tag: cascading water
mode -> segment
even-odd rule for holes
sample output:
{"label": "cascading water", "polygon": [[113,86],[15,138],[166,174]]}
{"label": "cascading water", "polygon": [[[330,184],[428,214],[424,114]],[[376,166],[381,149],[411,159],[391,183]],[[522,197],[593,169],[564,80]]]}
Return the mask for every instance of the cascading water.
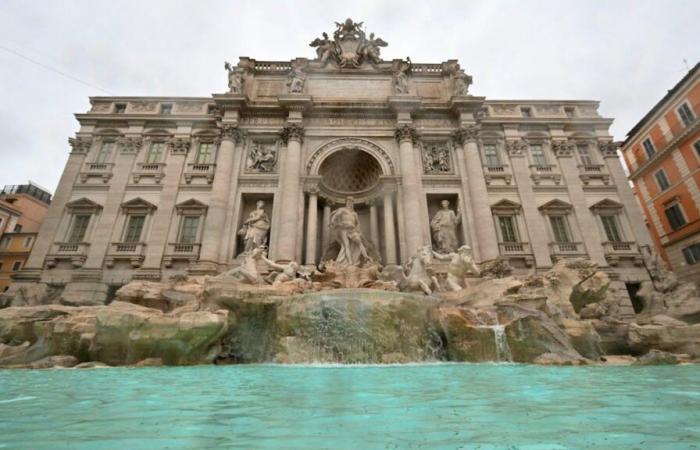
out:
{"label": "cascading water", "polygon": [[509,346],[507,340],[505,333],[505,326],[498,324],[496,325],[488,326],[493,330],[496,349],[497,360],[500,362],[512,362],[512,354]]}

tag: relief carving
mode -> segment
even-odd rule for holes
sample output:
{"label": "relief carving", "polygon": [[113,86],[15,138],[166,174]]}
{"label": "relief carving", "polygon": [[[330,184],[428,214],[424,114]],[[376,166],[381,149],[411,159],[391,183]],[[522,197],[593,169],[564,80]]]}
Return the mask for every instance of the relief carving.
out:
{"label": "relief carving", "polygon": [[430,144],[424,147],[423,152],[424,173],[429,174],[439,174],[450,173],[451,169],[449,149],[446,143]]}
{"label": "relief carving", "polygon": [[148,112],[155,111],[157,107],[158,103],[156,102],[142,101],[137,102],[130,102],[130,109],[135,112]]}
{"label": "relief carving", "polygon": [[189,138],[176,137],[172,137],[167,141],[167,145],[169,150],[172,154],[187,154],[190,148],[191,142]]}
{"label": "relief carving", "polygon": [[252,142],[248,154],[247,169],[252,172],[265,173],[270,173],[274,171],[277,161],[277,157],[278,153],[276,144],[272,143],[267,144],[259,142]]}
{"label": "relief carving", "polygon": [[123,137],[118,139],[118,144],[120,145],[122,153],[135,153],[139,152],[141,148],[144,140],[140,137]]}

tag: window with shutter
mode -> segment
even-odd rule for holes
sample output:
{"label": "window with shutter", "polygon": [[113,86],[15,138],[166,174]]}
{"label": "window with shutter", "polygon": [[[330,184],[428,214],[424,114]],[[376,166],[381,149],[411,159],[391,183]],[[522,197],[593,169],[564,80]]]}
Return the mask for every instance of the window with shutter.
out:
{"label": "window with shutter", "polygon": [[620,242],[623,240],[619,229],[617,217],[612,215],[602,215],[601,219],[608,242]]}
{"label": "window with shutter", "polygon": [[197,242],[197,235],[199,224],[200,216],[185,216],[183,219],[179,242],[183,244],[189,244]]}
{"label": "window with shutter", "polygon": [[515,218],[512,216],[499,216],[498,219],[502,238],[502,242],[518,242],[518,236],[516,227],[515,222]]}
{"label": "window with shutter", "polygon": [[161,142],[152,143],[149,149],[146,162],[150,164],[160,163],[162,159],[163,151],[164,153],[165,143]]}
{"label": "window with shutter", "polygon": [[84,241],[84,240],[91,216],[89,215],[77,215],[73,217],[73,221],[69,235],[68,240],[69,243],[79,243]]}
{"label": "window with shutter", "polygon": [[129,243],[133,243],[140,242],[142,232],[145,221],[145,216],[141,215],[136,215],[132,216],[129,216],[126,230],[124,238],[124,242]]}
{"label": "window with shutter", "polygon": [[567,243],[571,242],[569,231],[566,222],[566,218],[563,216],[550,216],[549,218],[552,229],[554,236],[555,242],[560,243]]}

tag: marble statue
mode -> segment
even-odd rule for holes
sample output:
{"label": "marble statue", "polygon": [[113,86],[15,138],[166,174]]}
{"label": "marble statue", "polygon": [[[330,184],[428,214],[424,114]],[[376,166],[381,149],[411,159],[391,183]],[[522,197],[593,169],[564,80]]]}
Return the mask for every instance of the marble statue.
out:
{"label": "marble statue", "polygon": [[331,230],[333,241],[339,244],[339,251],[334,261],[356,266],[368,261],[372,260],[368,254],[359,225],[359,219],[357,213],[353,210],[354,201],[352,197],[347,197],[345,206],[340,207],[331,213],[329,226]]}
{"label": "marble statue", "polygon": [[439,284],[436,278],[432,273],[432,260],[433,252],[430,246],[423,246],[412,256],[411,256],[404,266],[405,277],[399,284],[400,289],[405,292],[422,292],[430,296],[434,290],[439,290]]}
{"label": "marble statue", "polygon": [[229,62],[225,62],[225,68],[228,72],[228,81],[229,93],[238,94],[242,94],[244,80],[242,75],[243,71],[241,68],[232,66]]}
{"label": "marble statue", "polygon": [[409,94],[408,78],[411,72],[412,64],[410,57],[407,57],[406,61],[397,61],[394,68],[393,80],[394,92],[396,94]]}
{"label": "marble statue", "polygon": [[454,86],[454,96],[467,96],[469,88],[473,81],[472,76],[468,75],[462,71],[460,71],[455,75]]}
{"label": "marble statue", "polygon": [[263,245],[243,254],[245,255],[242,265],[218,275],[215,278],[219,279],[224,278],[233,278],[242,283],[249,284],[264,284],[264,280],[261,276],[258,270],[258,264],[266,260],[265,255],[266,249]]}
{"label": "marble statue", "polygon": [[434,245],[439,253],[452,253],[456,251],[458,246],[457,233],[457,227],[461,222],[461,213],[459,208],[456,213],[449,208],[450,204],[448,200],[441,201],[441,208],[431,220],[430,225],[433,232]]}
{"label": "marble statue", "polygon": [[260,199],[256,204],[256,209],[252,211],[244,222],[242,227],[237,234],[243,236],[244,244],[244,252],[247,253],[257,248],[263,247],[267,242],[267,237],[270,226],[270,220],[264,209],[265,203]]}
{"label": "marble statue", "polygon": [[266,264],[269,267],[274,270],[264,279],[270,284],[275,285],[293,280],[297,278],[297,272],[299,268],[298,264],[294,260],[286,264],[276,263],[263,256],[262,259]]}
{"label": "marble statue", "polygon": [[380,47],[385,47],[389,44],[372,33],[367,37],[365,32],[362,28],[363,22],[355,22],[349,18],[342,22],[335,22],[336,27],[332,41],[326,32],[322,33],[322,37],[314,39],[309,45],[316,48],[316,59],[323,67],[331,59],[341,68],[357,68],[366,62],[373,64],[381,62]]}
{"label": "marble statue", "polygon": [[306,79],[306,75],[302,67],[297,65],[293,65],[288,77],[287,83],[286,84],[288,88],[288,93],[303,93],[305,83]]}
{"label": "marble statue", "polygon": [[466,285],[464,280],[468,275],[479,276],[481,275],[480,271],[473,258],[471,248],[467,245],[462,245],[456,253],[441,254],[434,251],[432,253],[435,258],[440,261],[449,261],[448,271],[446,280],[447,286],[450,290],[455,291],[463,289]]}
{"label": "marble statue", "polygon": [[323,32],[322,34],[323,38],[317,38],[309,44],[312,47],[316,47],[317,59],[324,66],[333,55],[336,47],[334,42],[330,40],[327,33]]}
{"label": "marble statue", "polygon": [[251,170],[258,172],[271,172],[274,168],[276,157],[276,151],[271,149],[266,148],[262,145],[258,143],[253,143],[249,155],[250,163],[248,167]]}
{"label": "marble statue", "polygon": [[380,47],[385,47],[389,44],[380,38],[375,38],[375,33],[370,33],[369,38],[364,45],[361,50],[361,55],[364,59],[364,60],[374,64],[381,62],[380,53]]}

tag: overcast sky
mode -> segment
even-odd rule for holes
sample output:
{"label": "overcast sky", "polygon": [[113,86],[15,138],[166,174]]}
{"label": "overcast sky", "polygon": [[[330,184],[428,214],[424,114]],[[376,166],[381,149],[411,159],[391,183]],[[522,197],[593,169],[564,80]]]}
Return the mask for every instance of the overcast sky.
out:
{"label": "overcast sky", "polygon": [[[603,116],[616,118],[611,131],[618,141],[686,73],[685,58],[690,68],[700,59],[700,1],[450,1],[279,1],[30,1],[0,0],[0,184],[18,184],[32,180],[54,191],[69,152],[67,140],[79,127],[72,114],[89,110],[89,95],[142,95],[205,96],[226,91],[225,59],[235,63],[241,55],[263,60],[288,60],[295,57],[316,55],[308,43],[324,31],[333,32],[333,22],[351,17],[389,43],[382,53],[384,60],[409,56],[415,62],[437,63],[455,57],[475,79],[470,93],[493,99],[599,99]],[[39,63],[86,82],[90,87],[35,64]]]}

